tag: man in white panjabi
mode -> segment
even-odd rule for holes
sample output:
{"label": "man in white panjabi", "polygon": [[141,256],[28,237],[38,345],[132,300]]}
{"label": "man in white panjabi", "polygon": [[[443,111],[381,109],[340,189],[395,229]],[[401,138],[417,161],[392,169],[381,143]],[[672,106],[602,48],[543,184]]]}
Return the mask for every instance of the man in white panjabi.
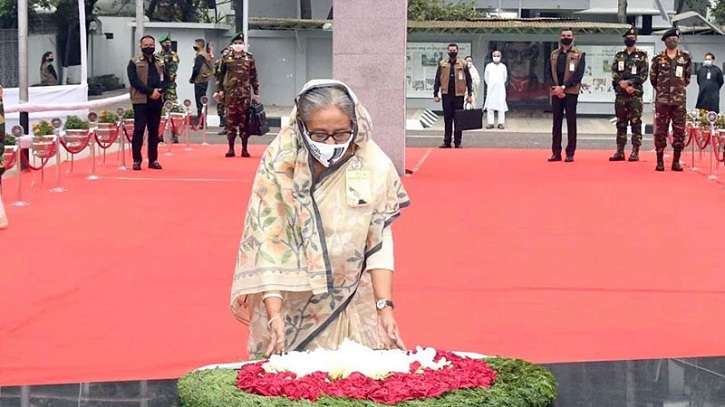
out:
{"label": "man in white panjabi", "polygon": [[500,51],[492,51],[492,57],[493,61],[486,65],[484,73],[484,81],[487,87],[487,91],[485,103],[483,109],[487,111],[487,120],[488,124],[485,128],[490,129],[494,128],[494,112],[498,112],[498,129],[505,129],[505,113],[508,109],[506,101],[506,85],[508,78],[507,66],[501,62],[501,55]]}
{"label": "man in white panjabi", "polygon": [[476,68],[473,64],[472,56],[467,56],[464,58],[466,62],[471,76],[473,88],[473,100],[471,104],[476,108],[478,108],[477,102],[480,100],[479,97],[480,92],[479,92],[481,81],[479,73]]}

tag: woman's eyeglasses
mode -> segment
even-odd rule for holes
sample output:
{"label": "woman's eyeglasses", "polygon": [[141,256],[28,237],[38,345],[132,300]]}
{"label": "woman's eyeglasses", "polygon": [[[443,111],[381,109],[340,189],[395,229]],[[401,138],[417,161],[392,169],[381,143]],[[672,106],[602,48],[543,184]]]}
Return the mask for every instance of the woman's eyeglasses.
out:
{"label": "woman's eyeglasses", "polygon": [[335,142],[339,143],[343,143],[347,141],[352,137],[353,131],[339,131],[331,134],[324,132],[308,132],[309,138],[316,142],[326,142],[331,137]]}

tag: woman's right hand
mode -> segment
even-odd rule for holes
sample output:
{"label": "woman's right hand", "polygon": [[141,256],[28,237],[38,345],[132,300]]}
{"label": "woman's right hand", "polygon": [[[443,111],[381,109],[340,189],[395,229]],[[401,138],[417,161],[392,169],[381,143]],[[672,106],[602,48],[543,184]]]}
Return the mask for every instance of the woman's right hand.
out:
{"label": "woman's right hand", "polygon": [[265,355],[268,357],[274,354],[283,354],[286,350],[286,344],[285,327],[283,317],[280,315],[272,320],[269,326],[270,338]]}

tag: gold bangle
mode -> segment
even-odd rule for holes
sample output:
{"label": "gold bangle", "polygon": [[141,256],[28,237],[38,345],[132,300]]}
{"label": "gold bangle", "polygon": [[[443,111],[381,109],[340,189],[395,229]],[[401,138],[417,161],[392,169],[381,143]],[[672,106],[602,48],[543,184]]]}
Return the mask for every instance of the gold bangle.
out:
{"label": "gold bangle", "polygon": [[283,317],[281,313],[277,313],[271,317],[270,318],[267,324],[268,328],[272,327],[271,326],[271,324],[275,319]]}

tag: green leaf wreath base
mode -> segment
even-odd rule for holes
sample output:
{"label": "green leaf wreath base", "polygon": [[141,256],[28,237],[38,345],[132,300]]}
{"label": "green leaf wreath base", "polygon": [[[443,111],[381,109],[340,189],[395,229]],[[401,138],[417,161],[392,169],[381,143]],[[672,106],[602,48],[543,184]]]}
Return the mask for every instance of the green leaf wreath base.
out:
{"label": "green leaf wreath base", "polygon": [[[467,389],[449,392],[439,397],[402,402],[395,405],[402,407],[456,407],[460,406],[475,407],[550,407],[556,397],[557,384],[552,374],[544,368],[522,360],[496,357],[484,360],[490,367],[499,373],[492,387],[487,388]],[[237,370],[229,369],[213,369],[190,372],[181,377],[178,382],[179,399],[183,407],[293,407],[314,405],[336,407],[382,407],[386,405],[367,401],[321,396],[317,402],[305,400],[295,400],[279,397],[267,397],[246,393],[236,387]]]}

